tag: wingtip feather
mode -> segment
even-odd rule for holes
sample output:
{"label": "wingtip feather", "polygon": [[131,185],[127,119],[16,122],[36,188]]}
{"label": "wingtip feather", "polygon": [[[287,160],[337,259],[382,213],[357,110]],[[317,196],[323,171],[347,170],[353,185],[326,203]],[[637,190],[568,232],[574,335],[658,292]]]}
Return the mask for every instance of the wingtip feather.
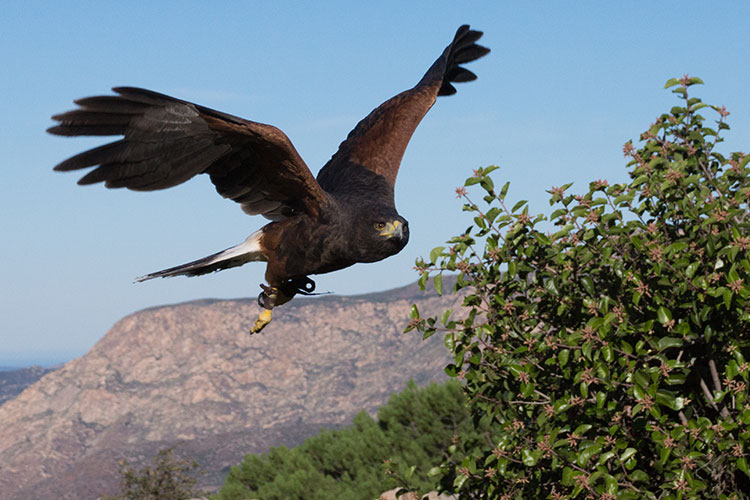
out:
{"label": "wingtip feather", "polygon": [[477,76],[472,72],[462,67],[461,65],[472,62],[488,54],[490,49],[475,43],[482,37],[483,32],[471,29],[467,23],[459,27],[454,37],[453,41],[442,57],[446,57],[442,82],[438,92],[438,96],[444,96],[456,94],[456,89],[451,83],[461,83],[476,80]]}

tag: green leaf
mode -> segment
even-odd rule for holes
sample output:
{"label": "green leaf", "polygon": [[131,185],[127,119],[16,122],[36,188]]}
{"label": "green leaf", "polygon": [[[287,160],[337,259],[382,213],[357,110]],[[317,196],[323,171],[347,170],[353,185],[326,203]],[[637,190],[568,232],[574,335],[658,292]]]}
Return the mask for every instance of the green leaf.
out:
{"label": "green leaf", "polygon": [[508,269],[507,271],[510,277],[515,277],[517,273],[517,263],[514,261],[512,261],[508,263]]}
{"label": "green leaf", "polygon": [[640,237],[636,234],[630,237],[631,241],[636,248],[637,250],[642,251],[644,246],[644,245]]}
{"label": "green leaf", "polygon": [[665,83],[664,88],[665,89],[666,89],[676,85],[679,85],[680,83],[680,79],[676,78],[671,78]]}
{"label": "green leaf", "polygon": [[630,185],[634,188],[635,187],[637,187],[646,182],[650,179],[650,176],[646,175],[640,175],[634,179]]}
{"label": "green leaf", "polygon": [[574,434],[581,436],[584,434],[593,427],[592,425],[588,424],[581,424],[574,430]]}
{"label": "green leaf", "polygon": [[413,475],[416,468],[416,465],[411,465],[404,473],[404,479],[408,481]]}
{"label": "green leaf", "polygon": [[426,283],[429,277],[429,273],[425,272],[418,278],[418,283],[420,290],[424,291]]}
{"label": "green leaf", "polygon": [[613,451],[609,451],[602,454],[599,459],[598,464],[601,465],[605,464],[608,460],[616,456],[616,453]]}
{"label": "green leaf", "polygon": [[444,343],[446,347],[449,351],[453,352],[455,348],[455,341],[454,334],[452,333],[447,333],[444,339]]}
{"label": "green leaf", "polygon": [[421,317],[420,316],[417,305],[413,304],[412,304],[410,308],[410,318],[413,319],[418,319]]}
{"label": "green leaf", "polygon": [[442,286],[442,274],[438,274],[433,277],[433,285],[438,295],[442,295],[443,291]]}
{"label": "green leaf", "polygon": [[440,256],[445,248],[446,247],[440,246],[433,248],[430,253],[430,262],[435,263],[437,262],[437,260]]}
{"label": "green leaf", "polygon": [[521,394],[526,398],[530,397],[533,392],[536,386],[532,383],[522,383],[521,386]]}
{"label": "green leaf", "polygon": [[556,210],[550,214],[550,220],[553,221],[568,213],[567,209],[561,208]]}
{"label": "green leaf", "polygon": [[746,459],[744,457],[737,459],[736,464],[737,468],[743,472],[749,477],[750,477],[750,470],[748,469],[748,465]]}
{"label": "green leaf", "polygon": [[625,463],[625,462],[633,456],[638,451],[634,448],[630,448],[630,447],[624,450],[620,457],[621,462]]}
{"label": "green leaf", "polygon": [[545,235],[544,234],[539,232],[535,232],[535,238],[543,245],[549,245],[551,244],[551,240]]}
{"label": "green leaf", "polygon": [[682,339],[670,337],[661,337],[658,342],[658,351],[662,351],[668,348],[675,347],[679,347],[683,345]]}
{"label": "green leaf", "polygon": [[672,320],[672,316],[670,311],[664,307],[660,306],[657,312],[659,322],[664,325],[665,324]]}
{"label": "green leaf", "polygon": [[441,317],[441,322],[444,326],[445,325],[447,324],[452,313],[452,309],[448,309],[443,312],[443,313]]}
{"label": "green leaf", "polygon": [[508,180],[503,186],[498,196],[499,199],[503,201],[506,196],[510,183]]}
{"label": "green leaf", "polygon": [[577,464],[582,467],[585,467],[591,457],[600,452],[602,447],[596,443],[590,443],[581,450],[578,454],[576,461]]}
{"label": "green leaf", "polygon": [[606,401],[606,395],[604,392],[600,391],[596,394],[597,409],[598,408],[603,408]]}
{"label": "green leaf", "polygon": [[624,194],[617,196],[614,200],[614,204],[619,206],[620,205],[626,202],[630,202],[634,198],[635,194]]}
{"label": "green leaf", "polygon": [[627,354],[632,354],[633,352],[633,348],[630,343],[626,342],[625,340],[621,340],[620,345],[622,350]]}
{"label": "green leaf", "polygon": [[618,482],[616,478],[610,474],[606,474],[605,476],[606,492],[611,495],[613,498],[617,497],[616,493],[618,492],[619,488]]}
{"label": "green leaf", "polygon": [[662,446],[659,453],[660,460],[659,460],[661,464],[665,464],[667,461],[671,453],[671,449],[665,446]]}
{"label": "green leaf", "polygon": [[667,247],[667,251],[671,253],[678,253],[685,249],[688,245],[687,243],[683,241],[679,241],[672,244]]}
{"label": "green leaf", "polygon": [[630,477],[632,481],[637,482],[648,482],[649,478],[648,474],[642,470],[638,469],[629,474]]}
{"label": "green leaf", "polygon": [[568,362],[570,353],[570,349],[562,349],[558,354],[558,359],[559,365],[561,368],[565,366]]}
{"label": "green leaf", "polygon": [[585,276],[581,278],[581,283],[584,288],[588,294],[594,296],[595,294],[594,286],[593,281],[590,277],[586,276]]}
{"label": "green leaf", "polygon": [[468,478],[469,477],[462,474],[458,474],[456,478],[454,479],[453,486],[456,490],[460,490]]}
{"label": "green leaf", "polygon": [[694,275],[700,264],[697,262],[693,262],[686,267],[685,273],[688,278],[692,278]]}
{"label": "green leaf", "polygon": [[638,370],[633,375],[633,380],[637,385],[639,387],[644,389],[648,387],[649,383],[649,378],[643,373],[645,372]]}
{"label": "green leaf", "polygon": [[581,350],[586,359],[591,359],[592,346],[592,342],[587,342],[582,346]]}
{"label": "green leaf", "polygon": [[537,459],[532,452],[528,449],[523,449],[522,452],[522,463],[528,467],[531,467],[535,465],[537,461]]}
{"label": "green leaf", "polygon": [[684,405],[684,398],[677,398],[673,392],[665,390],[658,390],[655,396],[655,400],[660,404],[668,407],[673,410],[677,411],[681,410]]}
{"label": "green leaf", "polygon": [[574,472],[572,468],[568,467],[564,467],[562,477],[562,484],[567,486],[568,485],[572,484],[572,481],[574,476]]}
{"label": "green leaf", "polygon": [[511,211],[513,213],[514,213],[527,203],[527,200],[520,200],[514,205]]}

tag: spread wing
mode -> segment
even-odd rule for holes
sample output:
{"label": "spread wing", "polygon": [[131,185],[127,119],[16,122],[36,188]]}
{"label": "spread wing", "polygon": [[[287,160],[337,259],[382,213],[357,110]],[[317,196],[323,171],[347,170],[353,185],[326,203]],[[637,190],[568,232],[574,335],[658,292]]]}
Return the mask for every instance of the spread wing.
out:
{"label": "spread wing", "polygon": [[416,86],[393,97],[374,110],[354,128],[335,154],[318,175],[318,182],[328,191],[334,192],[347,189],[352,173],[352,168],[362,168],[380,175],[386,179],[391,187],[394,185],[402,157],[413,133],[423,117],[432,106],[438,96],[455,94],[456,90],[452,83],[476,80],[476,74],[460,66],[488,54],[491,50],[475,43],[484,33],[472,30],[468,25],[463,25],[457,31],[453,40],[429,69]]}
{"label": "spread wing", "polygon": [[320,208],[327,202],[327,197],[285,134],[276,127],[246,120],[148,90],[126,87],[113,88],[118,95],[90,97],[75,101],[79,108],[53,117],[59,124],[47,130],[52,134],[68,136],[96,136],[123,135],[122,139],[81,153],[57,165],[54,170],[67,171],[96,166],[78,181],[82,185],[104,182],[107,187],[146,191],[165,189],[180,184],[201,173],[207,173],[219,194],[240,204],[245,212],[252,215],[259,214],[276,221],[303,211],[316,218]]}

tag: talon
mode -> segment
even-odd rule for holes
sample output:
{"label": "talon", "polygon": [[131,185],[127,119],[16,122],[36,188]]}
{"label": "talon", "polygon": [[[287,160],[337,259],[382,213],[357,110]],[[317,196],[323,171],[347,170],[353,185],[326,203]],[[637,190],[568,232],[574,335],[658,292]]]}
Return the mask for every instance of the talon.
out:
{"label": "talon", "polygon": [[291,300],[295,294],[295,290],[288,290],[287,287],[283,287],[279,288],[273,288],[273,294],[268,296],[272,299],[271,307],[265,307],[268,309],[285,304]]}
{"label": "talon", "polygon": [[277,300],[277,292],[279,291],[274,288],[261,285],[263,291],[259,295],[257,301],[258,305],[263,308],[269,310],[273,308],[276,304]]}
{"label": "talon", "polygon": [[250,334],[259,333],[265,326],[271,322],[272,318],[272,313],[270,309],[263,309],[257,318],[251,330],[250,329]]}

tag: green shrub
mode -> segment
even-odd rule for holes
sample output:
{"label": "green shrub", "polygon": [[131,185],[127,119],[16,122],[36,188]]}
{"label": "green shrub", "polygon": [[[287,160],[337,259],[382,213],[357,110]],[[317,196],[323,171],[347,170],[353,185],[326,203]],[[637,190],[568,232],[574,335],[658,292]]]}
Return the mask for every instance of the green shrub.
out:
{"label": "green shrub", "polygon": [[[481,168],[456,192],[467,201],[463,208],[474,216],[474,225],[431,253],[430,262],[418,261],[423,286],[430,275],[440,292],[443,271],[459,271],[456,288],[466,290],[467,319],[452,320],[448,311],[441,317],[422,318],[414,307],[410,325],[428,336],[440,330],[456,360],[445,371],[463,381],[474,423],[490,429],[489,440],[473,440],[467,457],[442,464],[442,487],[466,498],[662,498],[744,498],[750,490],[748,463],[750,408],[748,400],[750,300],[749,154],[718,152],[728,111],[688,96],[688,88],[702,81],[687,76],[666,82],[681,102],[649,127],[638,146],[629,141],[624,147],[631,182],[611,185],[605,180],[593,181],[584,195],[569,194],[570,184],[550,189],[551,216],[531,215],[525,201],[506,204],[507,183],[497,191],[489,174],[497,167]],[[700,114],[707,111],[718,116],[712,125]],[[481,203],[466,192],[479,187]]]}
{"label": "green shrub", "polygon": [[412,381],[402,393],[393,394],[387,404],[379,409],[377,422],[363,411],[354,418],[352,426],[339,430],[325,430],[295,448],[277,447],[262,455],[247,455],[239,466],[233,467],[223,487],[214,498],[218,500],[237,500],[251,498],[266,500],[357,500],[373,500],[383,492],[408,483],[412,490],[426,492],[433,488],[434,481],[423,472],[439,464],[458,451],[453,442],[458,434],[469,436],[474,433],[465,405],[465,399],[459,383],[451,381],[444,385],[433,384],[420,390]]}
{"label": "green shrub", "polygon": [[184,500],[203,495],[200,491],[195,488],[197,481],[195,474],[199,466],[197,462],[191,459],[176,458],[173,447],[159,450],[151,465],[147,465],[139,469],[129,464],[125,459],[119,463],[120,483],[120,490],[117,495],[103,498],[103,500]]}

